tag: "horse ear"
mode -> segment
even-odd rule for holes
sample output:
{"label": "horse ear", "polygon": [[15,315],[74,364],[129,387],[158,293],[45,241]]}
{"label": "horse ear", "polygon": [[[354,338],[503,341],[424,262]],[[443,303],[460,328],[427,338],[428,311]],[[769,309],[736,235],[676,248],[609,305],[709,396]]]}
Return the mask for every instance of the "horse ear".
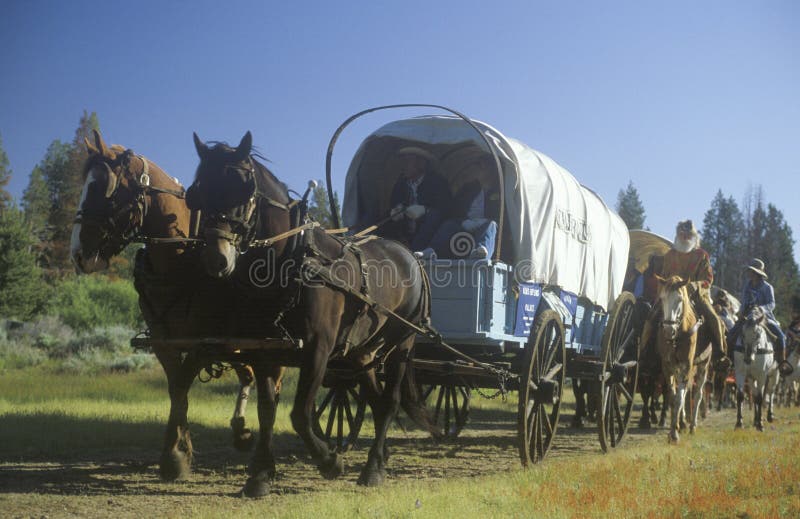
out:
{"label": "horse ear", "polygon": [[105,198],[110,198],[116,190],[118,182],[118,177],[108,165],[104,161],[103,164],[107,172],[108,181],[105,194]]}
{"label": "horse ear", "polygon": [[86,147],[87,151],[89,155],[95,155],[99,153],[99,150],[87,139],[89,138],[84,137],[84,143]]}
{"label": "horse ear", "polygon": [[200,139],[197,134],[193,131],[193,138],[196,150],[201,160],[205,159],[209,150],[208,146],[202,141]]}
{"label": "horse ear", "polygon": [[107,146],[103,140],[101,135],[99,131],[95,129],[92,129],[95,140],[95,144],[98,151],[101,155],[108,158],[113,159],[114,157],[110,152]]}
{"label": "horse ear", "polygon": [[243,137],[236,149],[236,156],[241,160],[243,160],[250,156],[252,148],[252,136],[250,131],[248,131]]}

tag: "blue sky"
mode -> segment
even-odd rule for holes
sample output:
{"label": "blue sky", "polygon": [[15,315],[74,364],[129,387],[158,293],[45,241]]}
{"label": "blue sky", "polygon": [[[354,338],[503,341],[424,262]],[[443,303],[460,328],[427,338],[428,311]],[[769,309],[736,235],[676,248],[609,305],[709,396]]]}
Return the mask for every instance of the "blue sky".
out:
{"label": "blue sky", "polygon": [[[800,168],[800,3],[794,1],[620,2],[457,1],[351,2],[73,2],[4,0],[0,20],[0,133],[13,170],[11,193],[20,198],[30,172],[54,138],[70,142],[83,110],[97,112],[106,141],[122,144],[146,155],[188,185],[198,164],[191,136],[237,143],[247,129],[277,175],[299,191],[310,178],[324,178],[326,146],[335,128],[350,115],[370,106],[411,102],[443,104],[483,121],[549,155],[613,205],[618,191],[632,179],[647,210],[647,226],[670,237],[677,219],[694,218],[699,224],[718,188],[740,201],[749,187],[762,184],[766,199],[784,212],[797,240],[800,236],[800,208],[797,197]],[[361,139],[387,120],[420,113],[407,111],[365,118],[345,132],[334,157],[334,173],[341,185],[347,163]]]}

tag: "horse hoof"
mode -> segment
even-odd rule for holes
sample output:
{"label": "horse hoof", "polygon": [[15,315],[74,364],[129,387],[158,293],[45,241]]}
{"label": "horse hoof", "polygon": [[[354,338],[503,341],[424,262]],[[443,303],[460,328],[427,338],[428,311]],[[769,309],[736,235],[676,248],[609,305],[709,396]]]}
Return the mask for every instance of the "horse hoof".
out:
{"label": "horse hoof", "polygon": [[737,421],[735,425],[735,429],[741,429],[743,428],[743,424],[742,421]]}
{"label": "horse hoof", "polygon": [[639,428],[644,429],[651,429],[651,424],[649,419],[644,417],[639,421]]}
{"label": "horse hoof", "polygon": [[237,451],[242,452],[247,452],[251,451],[255,443],[255,438],[250,429],[245,429],[239,433],[234,433],[234,446]]}
{"label": "horse hoof", "polygon": [[572,420],[571,425],[574,428],[583,428],[584,424],[584,419],[576,415],[575,415]]}
{"label": "horse hoof", "polygon": [[757,431],[762,432],[764,431],[764,428],[763,423],[757,423],[755,424],[754,424]]}
{"label": "horse hoof", "polygon": [[695,432],[695,428],[696,430],[695,426],[690,426],[689,429],[689,433],[693,435]]}
{"label": "horse hoof", "polygon": [[774,419],[774,414],[771,412],[770,411],[767,415],[767,420],[769,423],[773,423]]}
{"label": "horse hoof", "polygon": [[191,462],[189,457],[183,451],[175,450],[161,457],[159,464],[159,471],[161,479],[165,481],[173,481],[185,479],[191,474]]}
{"label": "horse hoof", "polygon": [[365,466],[365,470],[361,474],[358,480],[358,484],[362,486],[373,487],[380,486],[384,483],[386,475],[385,470],[367,470]]}
{"label": "horse hoof", "polygon": [[248,478],[245,485],[242,490],[242,497],[255,498],[263,497],[269,494],[270,488],[270,479],[268,475],[262,472],[257,475]]}
{"label": "horse hoof", "polygon": [[336,453],[333,453],[330,458],[319,465],[320,474],[326,479],[336,479],[344,473],[344,466],[343,457]]}

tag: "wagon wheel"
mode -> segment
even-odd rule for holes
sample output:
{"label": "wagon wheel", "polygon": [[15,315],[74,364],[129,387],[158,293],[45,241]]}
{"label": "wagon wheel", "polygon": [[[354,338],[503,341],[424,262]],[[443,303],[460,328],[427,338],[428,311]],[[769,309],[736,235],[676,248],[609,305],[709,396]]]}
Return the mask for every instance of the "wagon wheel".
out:
{"label": "wagon wheel", "polygon": [[320,437],[326,440],[329,445],[341,453],[348,451],[355,444],[364,420],[367,401],[364,393],[364,389],[352,382],[336,381],[328,388],[327,392],[321,392],[315,404],[313,425],[315,433]]}
{"label": "wagon wheel", "polygon": [[630,292],[623,292],[616,300],[614,309],[609,317],[602,344],[603,359],[603,374],[600,383],[600,404],[598,416],[599,438],[601,447],[604,452],[619,445],[626,431],[630,418],[638,380],[639,360],[635,318],[635,298]]}
{"label": "wagon wheel", "polygon": [[449,439],[456,438],[466,424],[468,418],[471,393],[470,388],[462,385],[444,384],[440,385],[422,385],[421,390],[422,399],[431,411],[432,421],[442,438]]}
{"label": "wagon wheel", "polygon": [[524,351],[524,362],[521,368],[518,414],[518,436],[520,457],[524,467],[534,464],[543,459],[551,445],[556,433],[564,383],[566,358],[564,325],[558,313],[551,310],[544,310],[536,319]]}

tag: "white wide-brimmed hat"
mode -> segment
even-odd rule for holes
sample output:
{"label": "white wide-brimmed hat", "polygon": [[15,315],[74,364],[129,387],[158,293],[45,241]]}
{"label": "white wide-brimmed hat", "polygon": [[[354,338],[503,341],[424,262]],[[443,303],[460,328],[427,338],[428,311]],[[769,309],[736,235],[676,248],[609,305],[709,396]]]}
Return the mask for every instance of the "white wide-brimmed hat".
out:
{"label": "white wide-brimmed hat", "polygon": [[754,272],[766,280],[768,277],[764,270],[765,269],[765,265],[763,261],[757,258],[753,258],[746,267],[749,270]]}

